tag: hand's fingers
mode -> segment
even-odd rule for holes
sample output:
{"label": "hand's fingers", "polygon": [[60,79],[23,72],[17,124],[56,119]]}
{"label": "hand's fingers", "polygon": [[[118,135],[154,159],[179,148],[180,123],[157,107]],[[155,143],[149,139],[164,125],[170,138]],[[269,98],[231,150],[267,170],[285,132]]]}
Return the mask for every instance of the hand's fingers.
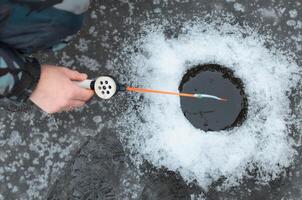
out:
{"label": "hand's fingers", "polygon": [[85,101],[85,102],[89,100],[94,95],[94,91],[93,90],[85,89],[81,88],[77,86],[75,86],[74,94],[73,98],[74,100],[78,100]]}
{"label": "hand's fingers", "polygon": [[82,81],[87,79],[88,75],[87,77],[87,74],[81,73],[77,71],[73,70],[63,67],[60,69],[62,69],[65,75],[69,78],[70,78],[70,80],[78,81]]}

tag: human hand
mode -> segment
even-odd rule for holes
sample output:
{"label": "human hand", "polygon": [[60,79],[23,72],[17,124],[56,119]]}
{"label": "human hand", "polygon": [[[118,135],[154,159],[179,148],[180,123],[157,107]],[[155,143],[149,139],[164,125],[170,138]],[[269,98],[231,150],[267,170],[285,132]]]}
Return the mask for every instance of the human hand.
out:
{"label": "human hand", "polygon": [[94,90],[85,89],[81,88],[71,81],[82,81],[87,79],[87,75],[64,67],[60,67],[48,65],[42,65],[40,79],[35,89],[31,95],[30,98],[31,101],[44,111],[51,114],[63,111],[68,111],[74,108],[83,106],[94,94]]}

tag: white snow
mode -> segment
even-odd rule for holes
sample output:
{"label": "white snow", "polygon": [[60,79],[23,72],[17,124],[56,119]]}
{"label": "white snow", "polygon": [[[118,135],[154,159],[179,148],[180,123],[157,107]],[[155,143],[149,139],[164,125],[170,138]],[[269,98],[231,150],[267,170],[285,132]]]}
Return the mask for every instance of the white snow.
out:
{"label": "white snow", "polygon": [[[129,65],[129,70],[134,76],[130,78],[134,85],[149,88],[176,91],[184,73],[191,67],[198,64],[211,63],[217,63],[228,67],[233,70],[236,76],[241,78],[245,85],[249,103],[247,119],[241,126],[228,131],[213,132],[207,133],[193,127],[184,116],[181,110],[179,98],[174,97],[146,94],[144,100],[138,100],[135,104],[142,105],[141,109],[135,112],[131,106],[121,121],[121,130],[121,137],[133,154],[133,159],[139,165],[144,158],[157,167],[164,166],[171,170],[178,171],[187,182],[196,179],[204,189],[221,177],[227,178],[223,186],[227,188],[231,186],[239,184],[243,177],[248,176],[247,169],[251,171],[258,168],[257,178],[259,182],[265,183],[277,177],[284,167],[288,167],[292,162],[296,153],[290,142],[288,126],[291,113],[287,92],[298,83],[298,77],[293,73],[300,73],[296,64],[286,57],[285,53],[274,48],[268,49],[263,44],[266,39],[262,37],[249,28],[242,28],[226,23],[222,26],[217,27],[216,23],[208,24],[200,21],[183,28],[189,31],[175,39],[166,39],[161,27],[146,27],[146,35],[139,39],[136,44],[140,49],[137,53],[127,54]],[[126,51],[132,48],[131,44]],[[248,36],[243,37],[243,33]]]}

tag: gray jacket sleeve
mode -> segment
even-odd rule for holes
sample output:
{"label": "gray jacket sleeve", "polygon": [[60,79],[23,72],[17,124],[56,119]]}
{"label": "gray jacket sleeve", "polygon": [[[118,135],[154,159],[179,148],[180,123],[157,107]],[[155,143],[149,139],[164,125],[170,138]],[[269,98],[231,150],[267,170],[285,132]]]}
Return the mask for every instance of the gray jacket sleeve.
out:
{"label": "gray jacket sleeve", "polygon": [[25,102],[29,97],[36,85],[39,80],[40,74],[40,65],[36,59],[28,57],[26,57],[5,45],[0,43],[0,98],[8,98],[15,101],[20,102]]}

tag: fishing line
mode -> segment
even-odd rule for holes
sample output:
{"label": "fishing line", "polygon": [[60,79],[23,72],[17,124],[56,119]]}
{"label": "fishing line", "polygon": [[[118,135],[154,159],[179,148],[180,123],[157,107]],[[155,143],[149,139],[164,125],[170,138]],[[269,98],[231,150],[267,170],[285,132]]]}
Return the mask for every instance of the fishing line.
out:
{"label": "fishing line", "polygon": [[227,99],[218,97],[213,95],[205,94],[182,93],[179,93],[170,91],[166,91],[150,89],[140,88],[127,86],[127,85],[120,84],[115,81],[115,79],[109,76],[101,76],[94,80],[87,80],[80,82],[75,82],[77,85],[83,88],[90,89],[94,90],[97,95],[98,96],[103,99],[109,99],[119,92],[123,92],[130,91],[128,92],[147,93],[160,94],[167,95],[171,95],[185,97],[196,98],[201,99],[205,98],[212,99],[220,101],[227,101]]}
{"label": "fishing line", "polygon": [[203,98],[207,98],[214,99],[220,101],[227,101],[227,99],[221,98],[213,95],[203,94],[198,94],[184,93],[180,93],[168,91],[157,90],[141,88],[129,87],[130,86],[126,87],[126,90],[129,91],[141,93],[148,93],[161,94],[170,95],[186,97],[197,98],[201,99]]}

